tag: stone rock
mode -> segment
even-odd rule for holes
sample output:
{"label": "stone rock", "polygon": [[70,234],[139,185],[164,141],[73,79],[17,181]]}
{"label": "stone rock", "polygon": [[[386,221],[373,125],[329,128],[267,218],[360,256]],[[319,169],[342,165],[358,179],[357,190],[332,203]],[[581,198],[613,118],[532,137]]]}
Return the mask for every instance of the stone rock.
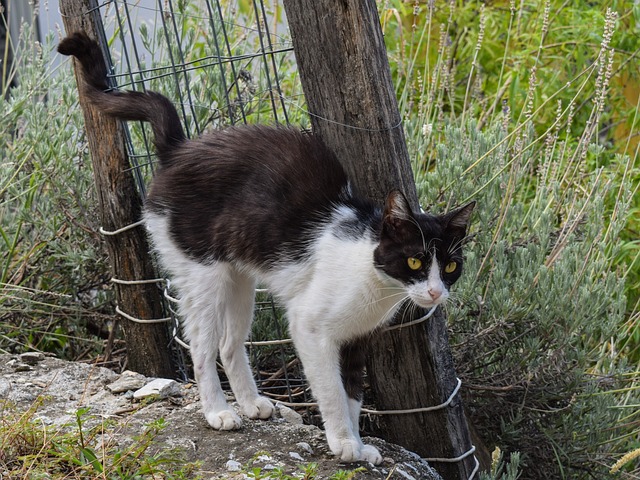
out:
{"label": "stone rock", "polygon": [[[57,426],[74,425],[78,408],[92,407],[82,418],[87,426],[104,425],[106,429],[104,440],[113,445],[128,445],[149,425],[162,418],[166,425],[154,442],[153,449],[179,448],[184,461],[202,462],[198,473],[209,480],[226,480],[247,478],[243,471],[259,458],[269,462],[256,465],[265,472],[274,465],[291,472],[301,472],[300,464],[314,463],[317,467],[316,478],[331,478],[339,470],[362,469],[354,478],[361,480],[407,480],[411,478],[422,480],[442,480],[420,456],[376,438],[363,438],[363,442],[376,446],[385,460],[382,464],[374,467],[363,462],[351,465],[342,463],[329,451],[324,432],[314,425],[292,424],[278,417],[266,420],[252,420],[243,417],[243,428],[232,431],[217,431],[211,428],[202,415],[199,394],[196,388],[179,385],[180,397],[179,402],[169,399],[134,405],[122,394],[115,395],[104,386],[114,383],[121,375],[109,370],[89,364],[67,362],[48,356],[30,371],[18,373],[14,371],[15,364],[21,363],[16,355],[0,354],[0,396],[11,403],[18,412],[28,411],[37,397],[43,394],[46,399],[32,416],[40,422]],[[304,458],[304,463],[288,453],[293,452]],[[107,427],[113,422],[114,428]]]}
{"label": "stone rock", "polygon": [[242,465],[240,462],[233,460],[228,460],[226,463],[226,467],[227,471],[232,472],[238,472],[242,470]]}
{"label": "stone rock", "polygon": [[0,378],[0,398],[7,397],[12,387],[11,388],[11,383],[7,380],[3,378]]}
{"label": "stone rock", "polygon": [[315,453],[314,452],[312,448],[308,443],[304,442],[300,442],[296,444],[296,447],[300,450],[313,455]]}
{"label": "stone rock", "polygon": [[21,362],[32,366],[37,364],[45,359],[45,355],[40,352],[26,352],[19,356]]}
{"label": "stone rock", "polygon": [[296,412],[292,409],[279,403],[276,406],[280,412],[280,416],[287,422],[296,425],[303,425],[304,421],[301,415]]}
{"label": "stone rock", "polygon": [[32,370],[34,368],[33,367],[25,363],[16,363],[14,366],[14,371],[17,372],[27,372]]}
{"label": "stone rock", "polygon": [[128,371],[128,370],[123,372],[117,380],[106,387],[111,393],[115,394],[130,391],[135,391],[141,389],[147,381],[146,377],[136,372]]}
{"label": "stone rock", "polygon": [[295,460],[303,462],[304,460],[302,456],[299,453],[295,452],[289,452],[289,456]]}
{"label": "stone rock", "polygon": [[180,394],[180,385],[174,380],[158,378],[153,380],[133,393],[133,399],[138,400],[152,396],[157,396],[160,398],[166,398],[172,396],[176,396]]}
{"label": "stone rock", "polygon": [[272,462],[273,460],[273,458],[271,456],[264,454],[260,455],[259,455],[255,458],[254,463],[265,463]]}

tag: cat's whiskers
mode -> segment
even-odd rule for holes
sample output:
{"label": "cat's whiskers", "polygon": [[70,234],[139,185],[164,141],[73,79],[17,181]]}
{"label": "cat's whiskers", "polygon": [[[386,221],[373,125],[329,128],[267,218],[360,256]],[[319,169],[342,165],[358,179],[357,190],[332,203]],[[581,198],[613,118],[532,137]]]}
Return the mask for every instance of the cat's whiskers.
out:
{"label": "cat's whiskers", "polygon": [[394,297],[399,296],[403,297],[391,307],[391,309],[396,308],[399,304],[403,302],[410,297],[403,291],[397,291],[399,292],[389,294],[378,298],[372,301],[365,304],[364,307],[373,306],[379,304]]}
{"label": "cat's whiskers", "polygon": [[451,243],[448,248],[447,252],[451,255],[455,254],[456,253],[460,250],[462,246],[468,238],[469,237],[464,237],[462,238],[457,240]]}
{"label": "cat's whiskers", "polygon": [[436,241],[435,237],[434,239],[433,237],[426,246],[425,244],[425,252],[430,251],[430,250],[433,251],[434,256],[437,248],[433,245]]}
{"label": "cat's whiskers", "polygon": [[[397,313],[401,307],[402,304],[406,302],[410,298],[406,294],[403,298],[394,304],[386,311],[382,317],[383,319],[388,320],[395,315],[397,315]],[[412,301],[410,305],[414,305]]]}

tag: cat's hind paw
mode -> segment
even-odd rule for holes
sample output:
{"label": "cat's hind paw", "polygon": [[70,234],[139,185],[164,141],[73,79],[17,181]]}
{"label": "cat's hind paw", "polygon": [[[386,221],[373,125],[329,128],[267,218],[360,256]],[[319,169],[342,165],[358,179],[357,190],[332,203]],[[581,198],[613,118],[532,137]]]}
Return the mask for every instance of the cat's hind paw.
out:
{"label": "cat's hind paw", "polygon": [[359,462],[368,462],[378,466],[383,460],[381,455],[377,448],[371,445],[365,445],[355,440],[342,440],[340,443],[340,447],[339,451],[333,451],[333,453],[340,457],[341,461],[346,463]]}
{"label": "cat's hind paw", "polygon": [[267,419],[271,417],[274,410],[274,406],[268,398],[261,396],[259,396],[248,402],[244,402],[241,406],[243,411],[246,416],[252,419]]}
{"label": "cat's hind paw", "polygon": [[204,413],[207,421],[211,427],[217,430],[233,430],[238,429],[242,426],[242,422],[239,416],[233,410],[220,410],[222,411]]}

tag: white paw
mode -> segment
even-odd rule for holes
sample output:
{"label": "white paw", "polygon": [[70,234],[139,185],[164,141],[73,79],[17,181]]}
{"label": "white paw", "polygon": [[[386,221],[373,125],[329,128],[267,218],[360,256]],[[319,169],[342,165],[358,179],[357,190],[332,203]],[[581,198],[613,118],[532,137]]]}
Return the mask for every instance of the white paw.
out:
{"label": "white paw", "polygon": [[340,440],[338,448],[331,447],[332,452],[337,456],[339,456],[341,461],[347,463],[364,461],[365,462],[369,462],[375,465],[382,463],[382,457],[377,448],[371,445],[365,445],[354,439]]}
{"label": "white paw", "polygon": [[362,460],[373,464],[378,465],[382,463],[383,459],[380,453],[377,448],[371,445],[364,444],[361,452]]}
{"label": "white paw", "polygon": [[239,416],[233,410],[221,410],[223,411],[205,413],[206,419],[210,426],[217,430],[233,430],[238,429],[242,426],[242,422]]}
{"label": "white paw", "polygon": [[254,419],[267,419],[271,417],[274,410],[274,406],[268,398],[261,396],[259,396],[250,401],[242,403],[241,406],[243,411],[249,418]]}

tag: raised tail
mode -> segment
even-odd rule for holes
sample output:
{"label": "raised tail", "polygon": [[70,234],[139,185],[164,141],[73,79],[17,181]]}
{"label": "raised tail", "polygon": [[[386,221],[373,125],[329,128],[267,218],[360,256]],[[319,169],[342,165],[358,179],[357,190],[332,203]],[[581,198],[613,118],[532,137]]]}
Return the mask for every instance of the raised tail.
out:
{"label": "raised tail", "polygon": [[75,32],[62,40],[58,46],[58,52],[64,55],[76,57],[81,64],[84,80],[83,91],[91,103],[104,113],[123,120],[131,120],[146,121],[151,124],[154,135],[154,142],[160,161],[160,167],[166,166],[171,163],[172,153],[175,147],[185,141],[186,137],[177,112],[170,100],[157,92],[108,91],[107,76],[107,70],[101,50],[97,42],[91,39],[83,32]]}

